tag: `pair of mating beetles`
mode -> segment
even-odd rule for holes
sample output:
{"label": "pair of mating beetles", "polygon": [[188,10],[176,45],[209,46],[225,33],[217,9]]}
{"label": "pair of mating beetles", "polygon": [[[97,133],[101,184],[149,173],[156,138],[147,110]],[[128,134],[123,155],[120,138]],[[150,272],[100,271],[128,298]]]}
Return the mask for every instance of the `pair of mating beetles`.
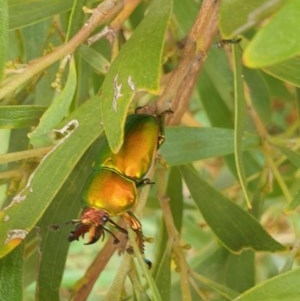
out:
{"label": "pair of mating beetles", "polygon": [[77,224],[75,228],[71,233],[68,238],[70,242],[78,239],[86,233],[90,234],[86,244],[92,244],[99,240],[103,236],[106,231],[114,236],[117,243],[118,241],[117,237],[104,225],[109,224],[124,233],[128,232],[117,224],[109,217],[114,216],[121,216],[126,223],[135,231],[137,238],[137,243],[142,254],[144,253],[144,239],[141,224],[131,210],[135,205],[137,201],[137,188],[147,184],[153,184],[149,178],[145,178],[153,162],[157,150],[164,141],[164,117],[167,113],[171,113],[170,109],[159,115],[149,115],[136,113],[128,116],[125,127],[124,140],[122,146],[117,154],[112,153],[106,140],[96,163],[93,172],[88,180],[83,193],[83,197],[86,207],[83,211],[79,220],[72,221]]}

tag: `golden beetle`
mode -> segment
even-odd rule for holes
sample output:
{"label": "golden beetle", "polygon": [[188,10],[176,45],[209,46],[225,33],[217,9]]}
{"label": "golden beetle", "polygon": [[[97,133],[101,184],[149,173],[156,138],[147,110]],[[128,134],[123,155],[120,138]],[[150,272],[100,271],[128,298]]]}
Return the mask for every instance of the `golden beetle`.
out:
{"label": "golden beetle", "polygon": [[95,243],[106,231],[110,233],[117,239],[112,232],[104,227],[107,223],[113,226],[122,232],[127,233],[126,229],[119,226],[109,217],[114,216],[121,216],[124,220],[136,233],[138,245],[143,254],[144,248],[144,239],[141,224],[131,210],[135,205],[137,201],[137,188],[146,184],[151,184],[151,180],[145,177],[153,163],[156,151],[164,141],[164,114],[172,111],[166,111],[159,115],[133,114],[128,116],[125,127],[124,140],[122,147],[117,154],[112,153],[109,148],[107,140],[104,144],[95,166],[94,170],[89,179],[84,190],[83,197],[86,207],[83,211],[79,220],[75,221],[77,225],[73,231],[69,234],[69,241],[77,240],[86,233],[89,232],[89,238],[87,244]]}

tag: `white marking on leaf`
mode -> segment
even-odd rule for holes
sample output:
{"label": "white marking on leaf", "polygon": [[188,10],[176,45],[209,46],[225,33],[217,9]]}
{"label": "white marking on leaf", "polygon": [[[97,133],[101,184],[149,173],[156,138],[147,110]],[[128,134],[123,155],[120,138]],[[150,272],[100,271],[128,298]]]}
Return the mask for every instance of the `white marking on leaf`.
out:
{"label": "white marking on leaf", "polygon": [[127,81],[130,88],[134,93],[136,91],[135,84],[131,76],[129,76]]}
{"label": "white marking on leaf", "polygon": [[114,96],[112,106],[114,111],[117,111],[118,99],[122,97],[123,96],[121,92],[122,86],[123,85],[118,83],[118,79],[119,75],[117,73],[116,76],[115,76],[113,81],[114,91]]}
{"label": "white marking on leaf", "polygon": [[15,229],[8,231],[7,236],[7,237],[4,243],[5,245],[9,243],[11,240],[18,239],[23,239],[21,240],[25,239],[28,233],[28,231],[21,229]]}
{"label": "white marking on leaf", "polygon": [[74,119],[69,122],[62,128],[58,130],[53,130],[53,132],[59,133],[64,137],[57,141],[57,143],[41,160],[39,164],[36,169],[32,172],[28,179],[26,186],[16,195],[13,198],[11,203],[2,210],[5,211],[14,205],[18,204],[26,200],[26,198],[28,194],[33,192],[32,183],[32,181],[36,173],[45,159],[61,144],[78,128],[79,124],[78,120]]}

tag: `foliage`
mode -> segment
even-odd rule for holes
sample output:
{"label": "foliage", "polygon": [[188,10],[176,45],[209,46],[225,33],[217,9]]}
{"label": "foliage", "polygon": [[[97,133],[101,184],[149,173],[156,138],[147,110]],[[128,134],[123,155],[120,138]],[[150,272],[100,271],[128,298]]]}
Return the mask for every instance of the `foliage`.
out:
{"label": "foliage", "polygon": [[[0,2],[0,138],[0,198],[0,300],[175,300],[289,300],[298,300],[300,270],[298,266],[300,185],[299,178],[300,157],[298,88],[300,84],[299,61],[299,1],[202,0],[154,0],[150,1],[128,0],[106,0],[100,3],[93,0],[59,1],[35,1],[5,0]],[[104,132],[114,153],[122,146],[124,124],[127,114],[146,103],[160,111],[170,108],[175,112],[167,119],[166,138],[151,174],[156,184],[140,189],[135,214],[140,217],[147,240],[145,254],[154,264],[149,271],[136,245],[134,234],[129,231],[129,244],[133,247],[134,255],[122,252],[122,246],[114,244],[111,236],[94,245],[85,246],[83,240],[70,244],[66,238],[71,227],[62,227],[60,232],[50,232],[49,225],[67,222],[78,217],[82,208],[81,191],[99,153]]]}

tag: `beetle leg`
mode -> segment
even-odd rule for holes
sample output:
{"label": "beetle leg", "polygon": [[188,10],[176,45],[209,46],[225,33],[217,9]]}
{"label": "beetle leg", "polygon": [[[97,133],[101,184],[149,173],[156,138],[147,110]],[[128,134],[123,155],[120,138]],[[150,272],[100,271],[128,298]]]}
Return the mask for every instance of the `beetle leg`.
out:
{"label": "beetle leg", "polygon": [[120,231],[121,232],[127,234],[128,234],[128,231],[122,227],[120,226],[112,220],[110,219],[108,219],[109,224],[110,224]]}
{"label": "beetle leg", "polygon": [[79,240],[79,238],[84,236],[84,234],[88,232],[90,228],[90,225],[89,225],[78,223],[73,231],[71,231],[68,237],[68,241],[71,242],[75,240]]}
{"label": "beetle leg", "polygon": [[123,212],[122,216],[125,221],[129,224],[132,230],[136,233],[137,239],[137,243],[141,253],[144,254],[144,238],[141,224],[137,218],[131,211],[128,211],[124,213]]}
{"label": "beetle leg", "polygon": [[[118,244],[120,241],[116,235],[111,231],[108,229],[104,227],[102,228],[111,235],[114,239],[114,244]],[[103,236],[104,238],[104,235]]]}
{"label": "beetle leg", "polygon": [[159,121],[160,134],[159,135],[157,144],[157,148],[158,150],[163,143],[164,143],[165,139],[165,117],[167,114],[171,114],[174,112],[170,109],[167,109],[158,115]]}
{"label": "beetle leg", "polygon": [[156,183],[150,180],[152,179],[148,178],[145,178],[140,181],[136,183],[136,187],[140,188],[146,185],[152,185]]}
{"label": "beetle leg", "polygon": [[[144,254],[144,238],[141,224],[137,218],[131,211],[127,211],[126,213],[122,214],[122,216],[127,223],[129,224],[133,231],[135,231],[135,232],[137,236],[137,243],[141,253]],[[144,260],[150,270],[151,266],[152,268],[152,262],[149,260],[145,258],[144,259]],[[129,247],[127,250],[128,253],[132,255],[133,251],[132,247]]]}
{"label": "beetle leg", "polygon": [[103,240],[105,236],[105,231],[104,233],[105,228],[101,225],[95,226],[96,225],[91,225],[89,231],[89,238],[87,242],[83,244],[88,245],[93,244],[99,240],[102,237]]}

